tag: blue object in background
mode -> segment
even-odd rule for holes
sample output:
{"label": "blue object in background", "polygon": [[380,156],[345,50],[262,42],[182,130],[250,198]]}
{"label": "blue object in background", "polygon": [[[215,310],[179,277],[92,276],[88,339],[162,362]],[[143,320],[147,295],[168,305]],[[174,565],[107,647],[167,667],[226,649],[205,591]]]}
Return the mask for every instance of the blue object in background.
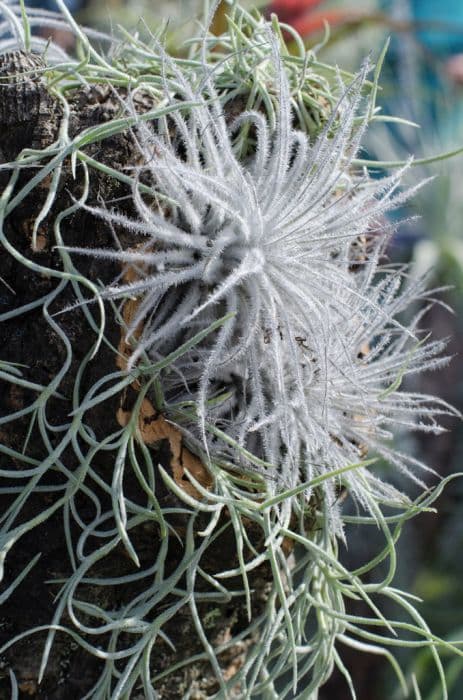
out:
{"label": "blue object in background", "polygon": [[412,0],[411,7],[413,19],[419,22],[436,22],[436,29],[430,27],[417,32],[417,39],[431,51],[442,56],[462,52],[463,48],[463,0]]}
{"label": "blue object in background", "polygon": [[[58,7],[55,0],[25,0],[26,6],[38,9],[42,9],[50,11],[58,11]],[[85,0],[65,0],[65,3],[68,9],[72,12],[76,12],[82,8]]]}

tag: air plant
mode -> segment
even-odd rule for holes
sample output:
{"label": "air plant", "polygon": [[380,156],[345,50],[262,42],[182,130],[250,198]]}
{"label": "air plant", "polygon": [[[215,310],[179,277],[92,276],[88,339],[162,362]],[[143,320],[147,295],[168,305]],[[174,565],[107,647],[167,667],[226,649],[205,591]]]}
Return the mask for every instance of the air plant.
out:
{"label": "air plant", "polygon": [[[406,595],[394,588],[395,544],[405,521],[432,505],[445,483],[411,501],[372,467],[378,455],[422,485],[424,465],[394,449],[394,437],[401,428],[440,432],[437,417],[455,411],[442,401],[402,386],[412,374],[441,366],[444,343],[428,339],[418,328],[428,304],[425,282],[386,262],[385,246],[393,230],[386,214],[415,193],[401,190],[402,169],[383,179],[373,178],[357,158],[367,125],[374,119],[378,69],[371,78],[368,63],[350,80],[339,70],[318,64],[313,53],[289,57],[278,25],[234,6],[225,37],[212,37],[206,30],[188,43],[188,57],[169,57],[159,34],[146,43],[124,32],[124,41],[110,40],[110,59],[99,54],[59,0],[64,19],[47,15],[41,20],[72,29],[80,43],[81,63],[68,57],[53,67],[51,81],[63,107],[58,141],[42,151],[25,152],[7,168],[13,171],[0,203],[1,225],[33,188],[51,174],[49,192],[34,227],[51,215],[59,264],[52,270],[24,258],[1,232],[4,250],[32,271],[58,277],[58,287],[42,300],[46,321],[63,342],[67,356],[61,372],[20,415],[37,418],[47,456],[40,461],[0,444],[0,452],[26,465],[30,495],[55,464],[64,480],[63,495],[37,516],[13,526],[26,502],[20,495],[12,503],[0,537],[2,560],[23,535],[62,509],[66,544],[72,571],[62,585],[43,654],[40,677],[44,675],[56,632],[64,632],[105,665],[87,698],[129,698],[141,688],[147,698],[163,697],[165,679],[213,674],[217,686],[200,697],[233,698],[315,698],[336,666],[344,675],[352,697],[356,692],[337,645],[383,655],[391,662],[405,695],[408,683],[387,647],[401,644],[430,647],[445,690],[439,648],[461,653],[458,646],[435,638]],[[48,403],[74,365],[76,350],[56,320],[82,312],[96,340],[75,373],[70,422],[52,427],[47,420]],[[104,80],[114,89],[120,111],[116,118],[70,137],[69,101],[76,84],[97,84]],[[372,561],[351,572],[340,562],[338,546],[353,524],[381,530],[387,544]],[[63,222],[82,211],[111,230],[115,246],[69,245],[61,230]],[[184,467],[182,478],[159,463],[148,428],[155,421],[164,435],[184,440],[197,471]],[[134,162],[121,172],[87,149],[118,133],[130,134],[135,152]],[[119,429],[101,441],[91,426],[91,410],[105,410],[130,389],[137,397],[130,411],[119,410]],[[90,171],[129,186],[130,206],[90,202]],[[118,368],[83,392],[83,379],[103,344],[111,348]],[[68,160],[83,184],[70,206],[57,214],[59,179]],[[197,644],[190,656],[181,657],[169,638],[180,612]],[[211,634],[231,600],[247,621],[220,640]],[[232,559],[211,568],[208,553],[216,555],[224,532],[233,533]],[[377,594],[399,606],[412,621],[387,620],[373,599]],[[123,548],[135,570],[117,577],[103,567]],[[109,609],[88,591],[124,589],[124,602]],[[316,87],[309,99],[318,103],[320,120],[301,119],[306,84]],[[112,347],[104,322],[104,307],[125,335],[118,348]],[[157,527],[148,556],[141,557],[139,529]],[[64,291],[74,299],[53,319],[47,309]],[[345,600],[361,599],[372,617],[346,612]],[[104,284],[98,270],[109,260],[121,271]],[[362,578],[388,559],[389,568],[375,584]],[[224,673],[226,653],[242,649],[232,675]],[[10,382],[21,382],[21,372],[6,361],[3,372]],[[339,503],[343,488],[357,503],[356,515]],[[16,190],[20,173],[33,164],[35,175]],[[134,481],[144,497],[136,502],[126,486]],[[93,271],[91,280],[78,268],[90,257]],[[66,450],[78,461],[75,472],[66,467]],[[182,553],[173,570],[171,557],[179,539]],[[102,458],[113,461],[111,474],[98,468]],[[149,96],[150,109],[139,110],[139,96]],[[175,697],[189,697],[179,680]],[[35,629],[6,642],[4,651]],[[240,86],[230,66],[241,65]],[[82,507],[82,498],[92,503],[94,515]],[[403,630],[415,638],[395,638]],[[258,577],[268,577],[264,591]],[[256,69],[246,77],[245,64]]]}
{"label": "air plant", "polygon": [[[399,426],[440,433],[435,416],[453,411],[443,401],[400,389],[404,376],[442,365],[443,342],[419,340],[418,319],[404,326],[397,318],[412,304],[427,297],[422,281],[409,281],[405,272],[379,264],[389,234],[385,214],[410,195],[399,190],[402,172],[377,180],[353,165],[367,119],[355,124],[368,67],[346,88],[342,87],[339,102],[321,135],[311,142],[306,134],[294,128],[290,92],[275,36],[268,32],[269,56],[280,95],[274,130],[263,113],[245,111],[229,125],[205,61],[195,85],[166,58],[176,82],[177,97],[194,105],[185,113],[173,113],[174,139],[168,123],[138,126],[137,142],[142,164],[136,171],[133,197],[138,215],[131,218],[107,208],[90,208],[92,214],[133,234],[133,245],[126,249],[67,248],[68,252],[121,262],[124,276],[133,267],[136,281],[115,283],[100,291],[103,299],[137,297],[140,301],[127,329],[126,341],[134,344],[128,367],[133,368],[145,352],[156,363],[223,316],[229,315],[217,336],[207,338],[175,362],[163,386],[167,401],[193,401],[207,454],[215,451],[233,463],[243,448],[267,463],[264,473],[275,489],[289,489],[357,461],[373,449],[412,477],[416,461],[385,446]],[[365,487],[372,496],[394,499],[398,494],[369,471],[358,480],[355,470],[345,477],[350,493],[366,506]],[[240,128],[251,123],[254,134],[253,154],[240,161],[233,145]],[[137,182],[150,181],[162,205],[156,207],[138,191]],[[216,427],[236,443],[236,450],[217,444]],[[214,408],[207,406],[214,395]]]}

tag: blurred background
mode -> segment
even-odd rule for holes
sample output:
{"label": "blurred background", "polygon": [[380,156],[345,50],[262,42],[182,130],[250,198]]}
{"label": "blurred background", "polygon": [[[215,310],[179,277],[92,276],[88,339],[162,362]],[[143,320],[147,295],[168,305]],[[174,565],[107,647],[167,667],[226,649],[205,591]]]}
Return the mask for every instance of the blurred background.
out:
{"label": "blurred background", "polygon": [[[355,72],[366,55],[378,58],[388,36],[390,44],[383,68],[378,103],[386,113],[397,115],[420,126],[378,123],[369,130],[364,156],[379,161],[400,161],[413,154],[417,160],[463,147],[463,0],[278,0],[256,3],[296,28],[309,47],[325,42],[319,53],[321,59]],[[420,378],[416,389],[441,396],[463,411],[463,358],[460,350],[463,339],[463,156],[414,166],[407,175],[410,183],[433,177],[407,208],[399,212],[397,233],[388,253],[393,262],[408,261],[418,273],[429,273],[429,286],[446,288],[437,295],[442,304],[436,304],[426,318],[426,326],[438,337],[449,337],[449,354],[455,357],[445,370]],[[408,526],[399,544],[399,571],[396,583],[427,601],[419,608],[435,633],[447,639],[463,639],[463,481],[455,480],[438,501],[439,515],[422,516]],[[109,30],[118,23],[135,32],[143,27],[154,29],[168,20],[168,33],[171,51],[195,30],[194,18],[203,5],[200,0],[67,0],[71,12],[84,24]],[[349,652],[342,655],[353,676],[360,700],[389,700],[399,696],[392,670],[380,658]],[[439,438],[406,436],[407,446],[443,476],[463,469],[463,426],[452,420],[449,432]],[[439,700],[441,696],[435,668],[427,652],[398,652],[402,666],[417,677],[424,700]],[[444,658],[451,700],[463,699],[463,659],[450,657]],[[349,551],[343,554],[351,567],[373,553],[374,542],[351,536]],[[347,700],[350,696],[344,680],[335,676],[322,691],[321,700]],[[53,0],[25,0],[30,6],[57,9]],[[213,27],[218,32],[224,28],[223,5]],[[58,33],[54,38],[67,47],[72,37]],[[324,28],[327,20],[330,26],[329,36]],[[453,315],[446,307],[446,303],[454,309]]]}

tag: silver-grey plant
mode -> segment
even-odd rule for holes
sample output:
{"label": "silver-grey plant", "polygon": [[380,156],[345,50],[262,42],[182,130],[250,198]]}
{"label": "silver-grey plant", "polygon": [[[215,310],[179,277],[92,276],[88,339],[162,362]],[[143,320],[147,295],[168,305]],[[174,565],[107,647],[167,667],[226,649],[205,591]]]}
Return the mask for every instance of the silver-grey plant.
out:
{"label": "silver-grey plant", "polygon": [[[436,416],[453,410],[441,400],[400,388],[403,377],[442,365],[444,342],[421,339],[418,327],[422,309],[411,322],[401,321],[401,314],[426,298],[425,283],[408,279],[407,272],[381,263],[392,227],[385,215],[411,194],[400,189],[402,170],[386,178],[374,178],[354,163],[368,119],[358,115],[361,107],[368,116],[373,105],[365,98],[368,65],[346,88],[339,79],[340,99],[320,136],[311,141],[307,134],[295,128],[290,91],[277,37],[267,28],[267,56],[278,97],[275,128],[260,111],[244,111],[232,123],[223,108],[207,60],[185,75],[158,46],[166,74],[165,101],[187,101],[194,105],[184,112],[180,110],[153,126],[139,124],[135,132],[141,160],[132,194],[138,215],[131,218],[107,208],[89,208],[93,214],[133,234],[133,244],[124,249],[69,248],[68,251],[122,262],[123,278],[130,267],[136,270],[135,282],[117,281],[102,291],[103,297],[114,299],[136,296],[140,303],[126,332],[135,347],[128,366],[133,368],[145,351],[155,362],[226,314],[230,315],[216,336],[207,338],[175,363],[163,387],[169,400],[194,402],[206,449],[236,462],[242,447],[266,462],[265,474],[276,490],[293,487],[361,460],[365,453],[376,452],[417,481],[416,467],[425,466],[389,445],[400,427],[439,432]],[[354,469],[345,477],[350,493],[365,507],[370,497],[402,502],[402,495],[370,471],[358,475]],[[245,124],[253,132],[254,152],[243,160],[236,156],[237,133]],[[138,182],[150,182],[160,198],[156,205],[139,191]],[[216,427],[235,441],[235,449],[219,443]],[[329,498],[335,503],[336,480],[326,483]]]}

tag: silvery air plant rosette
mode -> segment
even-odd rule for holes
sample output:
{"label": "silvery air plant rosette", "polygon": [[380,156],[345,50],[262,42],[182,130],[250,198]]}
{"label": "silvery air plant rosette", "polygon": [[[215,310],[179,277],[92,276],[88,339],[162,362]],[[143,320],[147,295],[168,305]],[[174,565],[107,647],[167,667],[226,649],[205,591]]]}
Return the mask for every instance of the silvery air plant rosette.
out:
{"label": "silvery air plant rosette", "polygon": [[[233,4],[226,33],[217,38],[208,32],[214,6],[198,35],[170,56],[166,48],[166,31],[105,35],[79,27],[60,0],[60,15],[0,2],[2,51],[31,50],[46,57],[40,78],[60,109],[55,140],[43,148],[27,149],[3,168],[10,178],[1,197],[3,251],[36,274],[50,274],[59,285],[38,303],[9,312],[8,319],[32,312],[44,315],[66,348],[63,374],[38,387],[32,410],[48,454],[38,462],[4,444],[0,448],[6,463],[14,456],[28,475],[2,467],[3,494],[19,484],[30,494],[46,487],[49,470],[58,469],[64,482],[59,498],[34,517],[24,518],[25,498],[15,498],[1,527],[1,557],[21,546],[21,537],[62,511],[70,577],[59,581],[54,617],[41,630],[45,633],[39,681],[46,676],[58,634],[68,635],[79,649],[99,660],[99,673],[85,698],[315,698],[336,667],[345,677],[347,694],[356,697],[349,670],[343,662],[343,647],[378,654],[390,661],[403,696],[417,688],[415,679],[405,677],[391,652],[396,646],[428,647],[446,695],[440,651],[461,648],[432,635],[408,594],[394,588],[395,545],[404,522],[431,506],[446,483],[427,491],[425,480],[432,469],[398,447],[402,431],[441,432],[439,417],[456,412],[442,400],[414,391],[416,374],[445,365],[444,343],[419,330],[432,298],[425,281],[388,261],[387,247],[394,228],[389,214],[415,193],[400,184],[409,165],[374,178],[358,154],[369,123],[384,119],[375,106],[379,67],[366,62],[355,77],[319,61],[290,28]],[[5,223],[44,181],[47,188],[33,226],[34,243],[45,221],[59,264],[47,270],[39,257],[24,257],[7,238]],[[116,108],[102,123],[76,128],[75,94],[104,94]],[[340,560],[338,548],[375,530],[384,540],[372,559],[351,572]],[[117,431],[102,438],[90,423],[97,408],[130,392],[136,397],[128,409],[120,402]],[[72,407],[60,427],[49,424],[48,403],[72,370],[75,378]],[[111,233],[110,244],[94,244],[90,229],[81,244],[62,233],[80,214]],[[85,358],[62,328],[74,314],[85,319],[95,339]],[[95,386],[83,391],[83,377],[104,346],[116,360]],[[38,27],[65,30],[75,36],[76,59],[35,32]],[[124,167],[103,157],[110,140],[125,134],[132,145]],[[172,636],[177,619],[184,620],[193,652],[186,653]],[[97,177],[126,189],[120,198],[91,191]],[[139,530],[154,527],[151,559],[140,552]],[[96,591],[111,590],[124,590],[123,603],[110,605]],[[21,372],[0,359],[0,369],[10,382],[21,384]],[[131,564],[125,574],[113,573],[109,564],[117,553]],[[8,598],[35,568],[34,552],[24,573],[7,590]],[[169,443],[172,469],[155,452],[161,439]],[[62,207],[63,180],[81,183]],[[3,653],[37,630],[33,628],[6,641]],[[214,570],[209,561],[218,544],[227,554]],[[48,310],[58,291],[68,294],[59,312]],[[103,474],[97,464],[103,451],[114,462]],[[223,621],[231,609],[242,610],[239,623]],[[354,614],[345,602],[362,601],[362,615]],[[403,491],[409,483],[420,495],[413,502]],[[73,469],[65,467],[68,450],[77,460]],[[183,552],[173,568],[172,546]],[[136,499],[129,485],[134,479],[141,491]],[[399,610],[391,620],[381,610]],[[110,328],[122,336],[115,346]],[[214,680],[201,686],[200,674]],[[6,426],[17,414],[0,418]]]}

